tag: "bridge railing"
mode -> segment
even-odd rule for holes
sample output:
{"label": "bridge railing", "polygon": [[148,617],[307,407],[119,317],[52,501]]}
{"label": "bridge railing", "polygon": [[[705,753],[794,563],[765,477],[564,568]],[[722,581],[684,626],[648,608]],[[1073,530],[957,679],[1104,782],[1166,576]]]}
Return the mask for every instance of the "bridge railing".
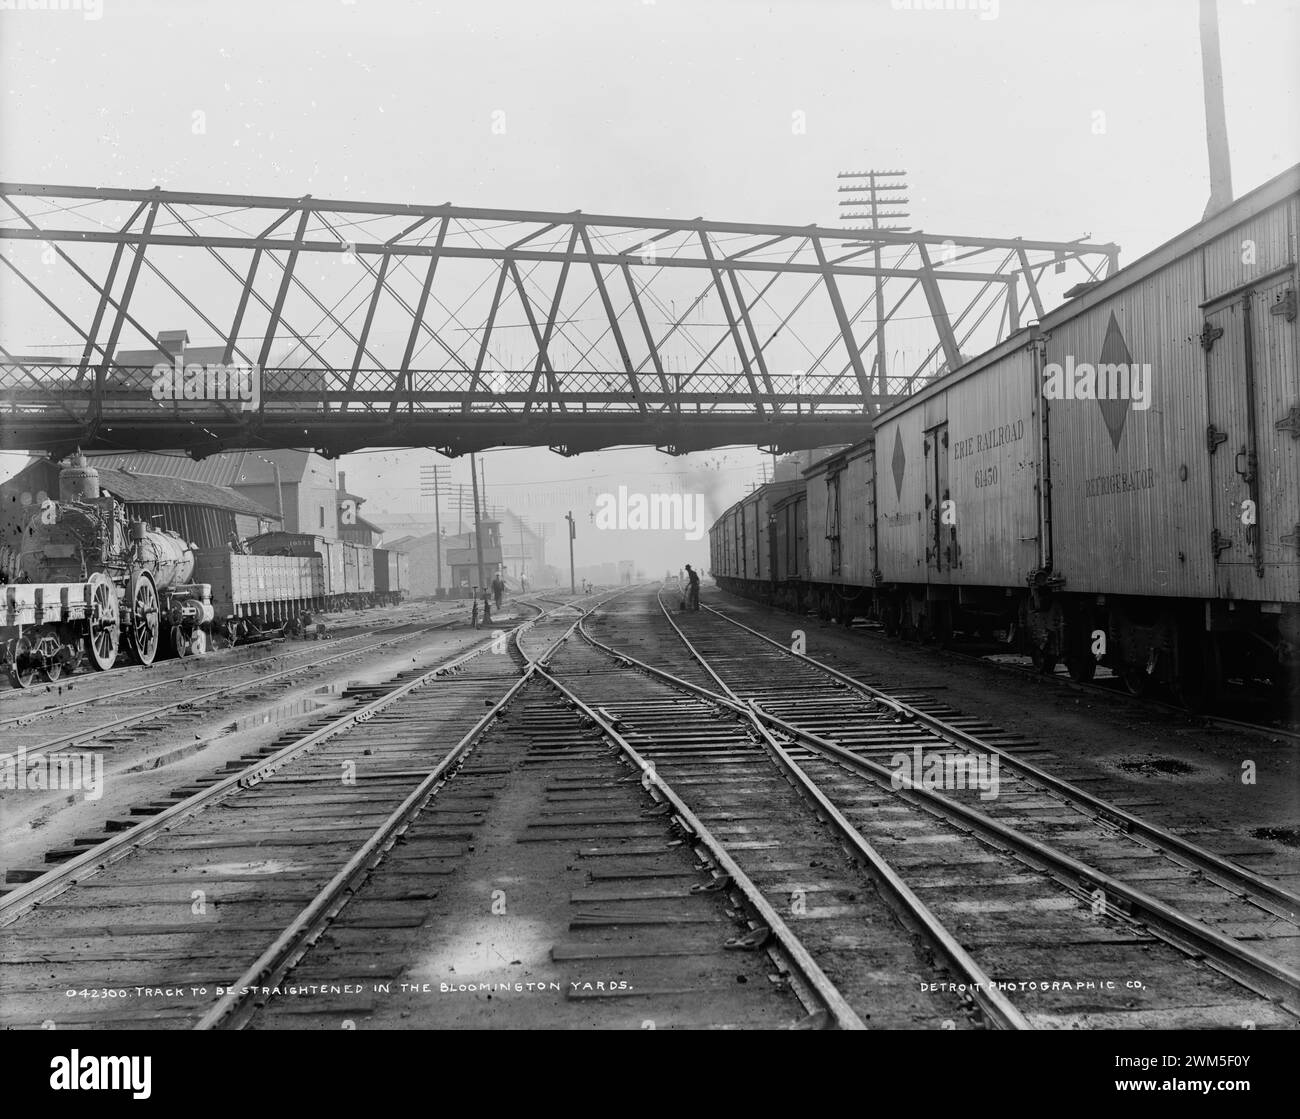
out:
{"label": "bridge railing", "polygon": [[381,369],[271,368],[260,371],[243,400],[226,382],[187,374],[179,385],[159,385],[160,373],[156,366],[42,364],[0,361],[0,410],[10,414],[57,414],[84,424],[106,418],[148,417],[160,411],[211,416],[310,414],[316,417],[360,415],[556,411],[595,412],[853,414],[875,411],[920,386],[910,379],[891,379],[889,396],[863,396],[853,378],[803,374],[775,374],[759,379],[743,373],[639,374],[635,388],[625,372],[566,372],[446,369],[392,370]]}

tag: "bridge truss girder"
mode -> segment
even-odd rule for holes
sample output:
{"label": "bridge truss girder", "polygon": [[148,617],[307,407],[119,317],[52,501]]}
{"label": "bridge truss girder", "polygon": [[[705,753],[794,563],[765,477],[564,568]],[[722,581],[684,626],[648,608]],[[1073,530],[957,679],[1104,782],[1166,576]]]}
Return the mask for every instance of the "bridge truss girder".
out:
{"label": "bridge truss girder", "polygon": [[[343,454],[362,436],[393,446],[431,434],[444,446],[474,449],[501,438],[564,449],[614,445],[597,428],[672,449],[710,446],[725,433],[786,448],[802,441],[793,431],[854,426],[940,369],[960,364],[968,344],[983,350],[1019,327],[1026,311],[1042,314],[1048,269],[1094,280],[1118,266],[1116,245],[584,214],[0,183],[0,279],[26,309],[0,321],[0,438],[6,446],[157,446],[160,437],[205,453],[231,446],[310,445]],[[147,396],[150,353],[166,349],[160,332],[179,326],[209,338],[207,357],[256,365],[264,377],[261,397],[254,409],[158,402]],[[869,366],[878,275],[886,322],[907,321],[918,342],[910,359],[892,369]],[[69,346],[58,366],[32,358],[34,347]]]}

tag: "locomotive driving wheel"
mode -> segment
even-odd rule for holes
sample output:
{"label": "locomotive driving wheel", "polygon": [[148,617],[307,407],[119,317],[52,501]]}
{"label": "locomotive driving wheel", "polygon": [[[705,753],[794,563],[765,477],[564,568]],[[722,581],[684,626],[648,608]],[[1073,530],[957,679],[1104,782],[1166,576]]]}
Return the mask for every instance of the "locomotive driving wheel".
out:
{"label": "locomotive driving wheel", "polygon": [[85,640],[86,652],[94,669],[106,670],[112,667],[117,655],[119,639],[119,618],[115,591],[112,582],[101,572],[94,572],[88,582],[90,592],[86,618],[87,626]]}
{"label": "locomotive driving wheel", "polygon": [[128,648],[132,655],[141,665],[148,666],[153,663],[159,647],[161,613],[156,585],[152,574],[146,571],[137,571],[131,577],[128,593],[128,604],[130,609],[128,637]]}
{"label": "locomotive driving wheel", "polygon": [[32,644],[26,636],[20,636],[14,642],[11,649],[11,658],[8,668],[11,683],[18,688],[26,688],[31,686],[35,679],[37,666],[32,656]]}

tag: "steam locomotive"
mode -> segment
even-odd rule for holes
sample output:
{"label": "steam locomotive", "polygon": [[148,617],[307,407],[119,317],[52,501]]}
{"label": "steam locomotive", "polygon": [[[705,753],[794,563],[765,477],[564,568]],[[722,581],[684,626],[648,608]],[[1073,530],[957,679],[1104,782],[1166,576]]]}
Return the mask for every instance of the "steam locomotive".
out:
{"label": "steam locomotive", "polygon": [[4,614],[0,628],[0,661],[15,686],[28,687],[39,676],[52,682],[77,670],[85,657],[96,670],[110,669],[122,649],[134,662],[148,666],[164,649],[182,656],[206,651],[209,625],[214,619],[210,585],[190,582],[195,566],[194,547],[177,534],[128,517],[124,506],[108,493],[101,493],[98,472],[79,454],[60,473],[59,500],[46,500],[29,525],[16,563],[23,580],[3,587]]}

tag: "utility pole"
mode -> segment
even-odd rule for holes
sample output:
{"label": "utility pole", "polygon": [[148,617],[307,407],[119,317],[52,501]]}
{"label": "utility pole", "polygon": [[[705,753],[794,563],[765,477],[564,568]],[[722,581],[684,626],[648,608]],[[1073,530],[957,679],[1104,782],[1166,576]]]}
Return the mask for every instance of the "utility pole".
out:
{"label": "utility pole", "polygon": [[1233,199],[1230,160],[1224,101],[1223,77],[1220,52],[1217,7],[1216,0],[1200,0],[1200,31],[1207,143],[1209,159],[1211,194],[1203,219],[1225,208]]}
{"label": "utility pole", "polygon": [[576,531],[574,519],[571,510],[565,515],[568,522],[569,531],[570,570],[571,574],[571,593],[576,595],[576,585],[574,561],[574,540],[576,536]]}
{"label": "utility pole", "polygon": [[[283,493],[279,464],[254,452],[244,452],[245,455],[250,454],[255,458],[272,468],[275,481],[277,504],[277,509],[280,531],[285,532],[289,531],[284,519],[284,510]],[[242,466],[243,461],[241,458],[240,467],[240,474],[243,475]],[[301,525],[297,529],[301,532]]]}
{"label": "utility pole", "polygon": [[442,566],[441,562],[442,538],[440,523],[440,481],[450,467],[439,465],[421,466],[421,492],[423,496],[429,496],[431,492],[434,499],[435,511],[435,527],[437,583],[437,594],[441,596],[442,586]]}
{"label": "utility pole", "polygon": [[[880,221],[884,218],[907,218],[909,214],[900,210],[886,211],[881,207],[906,205],[909,199],[894,196],[890,192],[907,190],[906,183],[887,183],[883,180],[905,177],[906,171],[885,171],[872,170],[865,172],[840,172],[838,178],[842,180],[857,180],[856,185],[840,186],[839,193],[855,193],[866,191],[869,197],[841,200],[839,206],[870,206],[869,213],[840,214],[840,221],[869,220],[871,231],[904,232],[910,227],[897,225],[881,226]],[[886,314],[883,302],[883,288],[881,244],[877,239],[874,246],[876,330],[875,336],[876,350],[875,366],[877,377],[877,393],[883,397],[888,391],[885,345],[885,324]]]}
{"label": "utility pole", "polygon": [[486,590],[481,529],[479,513],[479,502],[478,477],[475,465],[475,454],[470,453],[474,508],[474,528],[477,552],[478,588],[476,592]]}

